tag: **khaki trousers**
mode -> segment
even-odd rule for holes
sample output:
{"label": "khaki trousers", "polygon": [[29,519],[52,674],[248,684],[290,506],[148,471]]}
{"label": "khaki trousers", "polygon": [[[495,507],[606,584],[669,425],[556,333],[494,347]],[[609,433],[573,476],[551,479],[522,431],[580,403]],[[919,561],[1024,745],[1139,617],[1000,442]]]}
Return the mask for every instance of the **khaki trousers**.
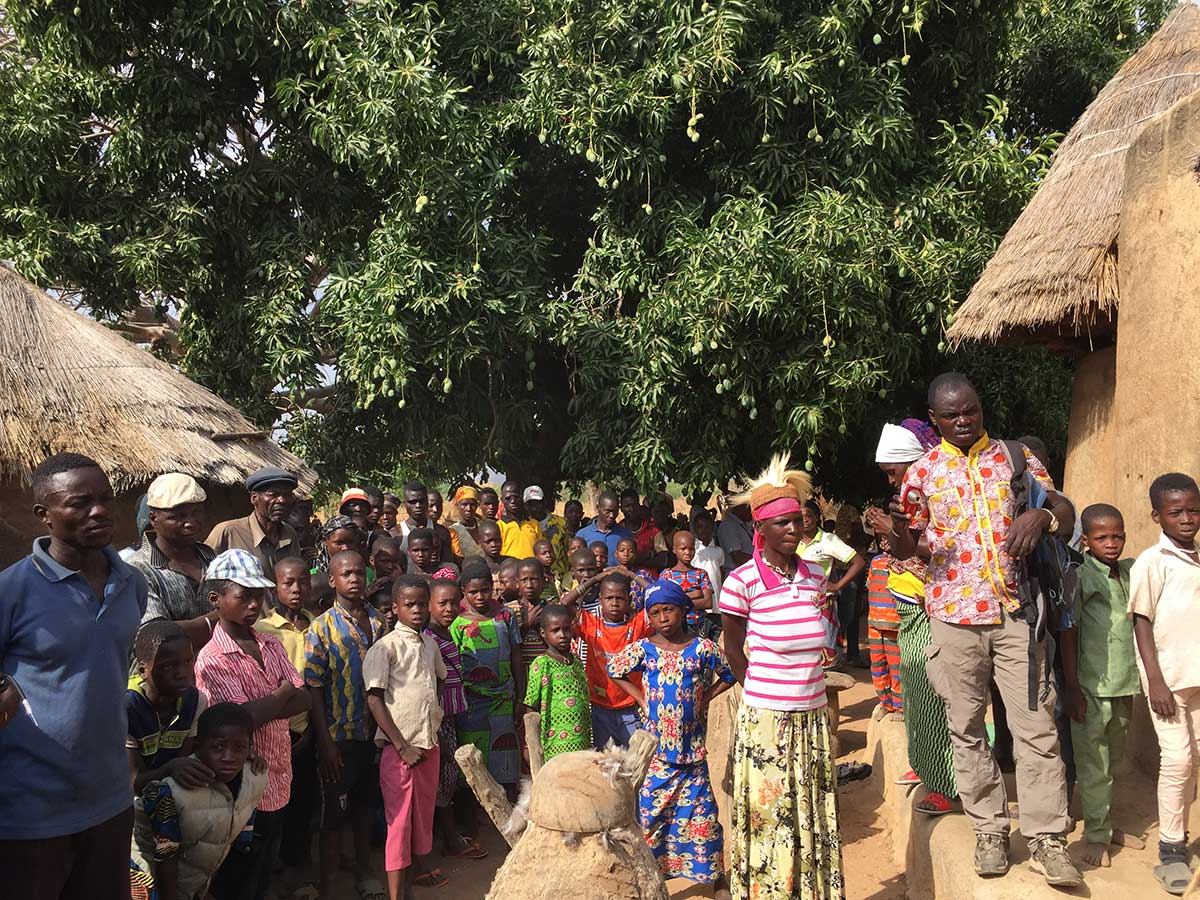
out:
{"label": "khaki trousers", "polygon": [[[1008,723],[1013,736],[1021,831],[1027,838],[1066,834],[1068,827],[1066,780],[1053,713],[1055,694],[1052,680],[1049,694],[1035,711],[1028,710],[1029,626],[1006,616],[1003,624],[988,626],[956,625],[930,619],[932,641],[926,651],[926,673],[932,688],[945,701],[958,789],[965,812],[977,833],[1007,834],[1010,826],[1005,785],[987,741],[985,717],[989,700],[989,681],[994,676],[1007,709]],[[1040,682],[1044,677],[1044,645],[1036,646]]]}

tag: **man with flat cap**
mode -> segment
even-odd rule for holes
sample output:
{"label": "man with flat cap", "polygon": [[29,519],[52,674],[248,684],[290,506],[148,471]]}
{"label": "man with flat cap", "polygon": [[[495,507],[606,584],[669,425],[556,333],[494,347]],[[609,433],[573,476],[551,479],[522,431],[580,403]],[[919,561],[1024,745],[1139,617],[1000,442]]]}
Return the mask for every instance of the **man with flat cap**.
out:
{"label": "man with flat cap", "polygon": [[254,553],[262,564],[264,572],[273,573],[276,562],[280,559],[291,556],[301,557],[301,548],[298,533],[285,521],[299,480],[295,475],[277,467],[265,467],[251,474],[245,481],[253,509],[249,516],[220,523],[213,529],[206,543],[218,553],[231,549],[243,549]]}
{"label": "man with flat cap", "polygon": [[147,608],[141,623],[164,619],[177,622],[197,650],[209,641],[216,619],[216,612],[202,591],[205,570],[216,554],[212,549],[200,540],[205,522],[206,493],[195,479],[184,473],[168,473],[159,476],[148,487],[146,498],[150,518],[141,546],[128,562],[145,576],[149,588]]}

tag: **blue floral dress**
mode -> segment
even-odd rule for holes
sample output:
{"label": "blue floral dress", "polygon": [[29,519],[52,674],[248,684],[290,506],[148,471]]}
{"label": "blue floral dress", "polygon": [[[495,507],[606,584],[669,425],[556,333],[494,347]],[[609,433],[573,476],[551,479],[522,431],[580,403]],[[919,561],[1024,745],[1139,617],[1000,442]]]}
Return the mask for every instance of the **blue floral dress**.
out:
{"label": "blue floral dress", "polygon": [[715,676],[732,685],[734,678],[723,652],[707,638],[696,638],[680,651],[663,649],[647,639],[632,643],[611,659],[607,668],[611,678],[624,678],[633,672],[641,672],[649,712],[642,726],[660,740],[639,798],[639,817],[648,843],[664,874],[702,883],[714,883],[723,871],[723,836],[706,760],[705,721],[700,716],[701,697]]}

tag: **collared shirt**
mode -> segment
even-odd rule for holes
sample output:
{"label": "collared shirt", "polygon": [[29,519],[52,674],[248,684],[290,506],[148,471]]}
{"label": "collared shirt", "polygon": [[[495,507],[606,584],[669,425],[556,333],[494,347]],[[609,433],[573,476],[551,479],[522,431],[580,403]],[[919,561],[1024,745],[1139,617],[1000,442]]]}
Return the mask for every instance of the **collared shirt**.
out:
{"label": "collared shirt", "polygon": [[127,730],[126,748],[135,750],[141,756],[146,769],[157,769],[180,755],[184,743],[197,734],[197,719],[208,705],[206,696],[195,687],[190,688],[177,699],[170,718],[165,722],[161,721],[155,706],[145,694],[145,678],[138,676],[131,680],[126,696]]}
{"label": "collared shirt", "polygon": [[[155,620],[186,621],[206,615],[212,611],[212,605],[202,593],[202,582],[193,581],[189,576],[170,567],[170,560],[157,546],[152,532],[147,532],[140,549],[129,559],[129,564],[143,573],[148,585],[148,601],[142,624]],[[205,543],[196,543],[193,548],[201,565],[204,569],[216,557],[216,552]]]}
{"label": "collared shirt", "polygon": [[623,525],[615,523],[609,531],[601,531],[594,522],[580,529],[575,536],[585,541],[588,546],[592,543],[598,541],[604,542],[608,548],[608,565],[612,566],[618,564],[615,555],[616,548],[620,541],[626,539],[634,540],[633,536],[629,529]]}
{"label": "collared shirt", "polygon": [[[305,664],[305,634],[314,617],[306,610],[300,609],[301,628],[283,616],[280,610],[276,609],[254,624],[255,631],[275,636],[281,643],[290,661],[299,674],[304,671]],[[289,730],[300,735],[306,730],[308,723],[308,712],[304,711],[289,719]]]}
{"label": "collared shirt", "polygon": [[[923,528],[931,553],[925,603],[930,617],[949,623],[979,626],[1001,624],[1004,610],[1014,611],[1019,608],[1014,561],[1003,549],[1015,508],[1011,490],[1012,471],[1002,445],[985,434],[966,452],[944,440],[910,465],[900,495],[903,499],[913,488],[923,497],[910,522],[914,530]],[[1054,491],[1054,485],[1042,463],[1025,448],[1026,471],[1044,490]]]}
{"label": "collared shirt", "polygon": [[509,521],[502,519],[497,521],[502,535],[502,555],[512,557],[518,560],[523,560],[533,556],[533,545],[543,538],[541,528],[537,520],[529,519],[518,521]]}
{"label": "collared shirt", "polygon": [[1078,650],[1077,672],[1079,684],[1095,697],[1113,697],[1135,695],[1140,689],[1136,660],[1137,656],[1132,622],[1128,614],[1130,574],[1133,560],[1120,560],[1115,577],[1109,566],[1087,553],[1079,570],[1080,592],[1076,623]]}
{"label": "collared shirt", "polygon": [[[432,636],[417,632],[399,621],[392,632],[381,638],[367,652],[362,667],[365,690],[382,690],[384,703],[402,738],[420,750],[428,750],[438,745],[437,734],[443,718],[437,682],[446,680],[447,671],[442,655]],[[382,747],[389,743],[382,729],[377,729],[375,737],[376,743]]]}
{"label": "collared shirt", "polygon": [[334,741],[370,740],[374,731],[372,717],[367,709],[362,666],[370,646],[387,631],[385,616],[369,605],[365,606],[369,619],[370,633],[365,633],[336,599],[331,608],[312,621],[306,636],[304,681],[309,687],[324,688],[324,698],[329,734]]}
{"label": "collared shirt", "polygon": [[[1128,613],[1143,616],[1152,622],[1155,645],[1159,665],[1168,688],[1177,691],[1200,686],[1200,653],[1196,653],[1194,637],[1197,612],[1200,608],[1200,563],[1195,555],[1179,549],[1164,533],[1157,544],[1141,553],[1131,568]],[[1137,662],[1144,680],[1144,671],[1139,654]]]}
{"label": "collared shirt", "polygon": [[856,554],[855,549],[846,543],[834,533],[819,529],[813,540],[806,543],[802,538],[795,552],[805,561],[819,565],[828,579],[835,562],[848,564]]}
{"label": "collared shirt", "polygon": [[[229,702],[243,704],[260,699],[274,693],[283,678],[296,687],[303,687],[303,682],[278,639],[271,635],[252,630],[262,661],[262,666],[247,653],[218,624],[209,642],[198,653],[195,668],[197,684],[208,695],[210,703]],[[286,719],[274,719],[257,728],[253,735],[253,747],[268,763],[268,785],[257,808],[265,812],[275,811],[285,807],[290,797],[291,771],[291,743]]]}
{"label": "collared shirt", "polygon": [[793,581],[786,582],[755,558],[733,570],[723,584],[722,613],[747,619],[746,645],[748,664],[744,685],[743,702],[752,707],[791,711],[822,708],[827,704],[823,668],[824,651],[828,640],[823,617],[817,603],[825,588],[826,580],[819,566],[801,561],[797,556]]}
{"label": "collared shirt", "polygon": [[218,553],[231,549],[243,549],[254,553],[259,559],[268,578],[272,578],[276,562],[283,558],[302,555],[298,533],[286,522],[279,523],[279,541],[272,541],[263,530],[255,513],[251,512],[250,516],[218,523],[205,542]]}
{"label": "collared shirt", "polygon": [[85,576],[64,566],[49,555],[50,537],[34,540],[31,554],[0,573],[0,670],[14,680],[28,700],[29,713],[20,707],[0,733],[0,840],[36,840],[78,833],[115,816],[132,805],[132,791],[125,745],[125,700],[130,649],[148,597],[144,576],[122,561],[113,548],[103,548],[110,570],[101,598],[97,598]]}

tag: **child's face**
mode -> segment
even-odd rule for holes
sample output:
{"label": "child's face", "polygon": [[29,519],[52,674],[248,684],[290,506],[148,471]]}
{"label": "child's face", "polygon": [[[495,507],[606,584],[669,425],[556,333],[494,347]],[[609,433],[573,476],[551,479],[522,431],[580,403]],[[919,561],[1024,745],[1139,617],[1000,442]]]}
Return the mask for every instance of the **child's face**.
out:
{"label": "child's face", "polygon": [[465,603],[478,614],[487,614],[491,610],[493,594],[493,587],[491,579],[482,577],[469,580],[463,588]]}
{"label": "child's face", "polygon": [[142,671],[146,680],[152,684],[155,691],[160,698],[177,698],[194,685],[194,653],[191,641],[184,637],[164,641],[157,650],[154,660],[148,664],[142,664]]}
{"label": "child's face", "polygon": [[587,546],[585,540],[582,538],[573,536],[569,541],[568,546],[568,553],[573,554],[580,550],[585,550]]}
{"label": "child's face", "polygon": [[535,556],[547,570],[553,567],[555,560],[553,549],[549,542],[539,542],[535,547]]}
{"label": "child's face", "polygon": [[220,619],[233,625],[240,625],[247,628],[251,628],[260,616],[264,600],[264,590],[260,588],[249,588],[228,581],[223,592],[210,592],[210,600],[216,608]]}
{"label": "child's face", "polygon": [[573,636],[573,624],[568,616],[556,615],[542,621],[542,633],[547,645],[563,655],[569,655]]}
{"label": "child's face", "polygon": [[436,586],[431,590],[430,605],[430,617],[433,624],[446,628],[450,626],[458,615],[461,599],[461,595],[459,589],[446,586]]}
{"label": "child's face", "polygon": [[596,563],[594,555],[587,553],[587,562],[583,562],[584,553],[572,561],[572,574],[577,584],[580,584],[589,579],[594,577],[600,570]]}
{"label": "child's face", "polygon": [[415,587],[409,587],[401,590],[393,599],[393,610],[397,623],[402,624],[419,633],[428,625],[430,618],[430,596],[427,589]]}
{"label": "child's face", "polygon": [[385,501],[379,521],[381,527],[389,531],[396,527],[398,515],[398,509],[393,503]]}
{"label": "child's face", "polygon": [[403,573],[399,571],[398,558],[399,549],[395,543],[388,541],[381,541],[377,546],[371,558],[371,564],[377,578],[394,578]]}
{"label": "child's face", "polygon": [[632,564],[636,556],[636,545],[633,541],[625,540],[621,540],[613,554],[620,565],[627,567]]}
{"label": "child's face", "polygon": [[1102,562],[1112,566],[1122,558],[1126,539],[1123,520],[1110,516],[1092,520],[1084,534],[1087,548],[1092,555]]}
{"label": "child's face", "polygon": [[359,554],[348,554],[334,559],[330,565],[330,582],[336,594],[345,600],[354,601],[362,599],[365,593],[366,581],[365,563]]}
{"label": "child's face", "polygon": [[629,592],[616,583],[607,582],[601,585],[599,596],[600,607],[605,621],[616,623],[626,622],[629,616],[630,602]]}
{"label": "child's face", "polygon": [[673,541],[673,547],[674,553],[679,563],[686,567],[690,567],[695,555],[695,542],[693,536],[687,532],[678,532]]}
{"label": "child's face", "polygon": [[1152,511],[1152,518],[1161,528],[1164,534],[1176,544],[1182,547],[1193,547],[1200,522],[1200,494],[1194,491],[1171,491],[1162,496],[1159,506]]}
{"label": "child's face", "polygon": [[519,596],[519,587],[517,575],[517,570],[511,566],[504,566],[496,574],[496,578],[502,598],[506,602],[515,599]]}
{"label": "child's face", "polygon": [[443,509],[443,499],[439,492],[428,492],[428,520],[431,522],[437,522],[441,520]]}
{"label": "child's face", "polygon": [[490,557],[495,558],[500,556],[502,547],[502,539],[499,529],[493,523],[488,526],[480,526],[478,534],[478,542],[486,554]]}
{"label": "child's face", "polygon": [[545,578],[540,568],[528,567],[521,567],[517,573],[517,588],[520,599],[527,601],[532,601],[538,598],[545,586]]}
{"label": "child's face", "polygon": [[221,728],[217,728],[196,745],[195,752],[197,758],[215,774],[216,781],[227,784],[241,772],[251,753],[251,736],[241,727],[230,725]]}
{"label": "child's face", "polygon": [[649,608],[648,612],[649,618],[657,633],[668,640],[674,640],[682,634],[685,613],[682,607],[672,604],[657,604]]}
{"label": "child's face", "polygon": [[582,505],[576,501],[570,501],[564,507],[564,518],[568,525],[574,530],[578,529],[583,516],[583,509]]}
{"label": "child's face", "polygon": [[433,541],[423,537],[414,540],[410,537],[407,547],[409,556],[416,567],[422,571],[430,571],[436,563]]}
{"label": "child's face", "polygon": [[706,546],[711,546],[715,528],[713,520],[707,516],[701,516],[696,518],[694,525],[695,537]]}
{"label": "child's face", "polygon": [[306,565],[297,560],[289,559],[277,564],[275,571],[276,596],[280,603],[291,610],[298,610],[303,607],[311,592],[311,575]]}
{"label": "child's face", "polygon": [[606,544],[598,546],[593,546],[589,548],[595,559],[597,570],[607,567],[608,552]]}
{"label": "child's face", "polygon": [[335,531],[328,536],[325,541],[326,551],[331,558],[337,554],[346,551],[358,551],[360,547],[359,536],[356,530],[348,528],[343,528]]}
{"label": "child's face", "polygon": [[486,519],[495,520],[497,516],[499,504],[499,497],[493,492],[486,492],[480,494],[479,503],[479,515]]}

